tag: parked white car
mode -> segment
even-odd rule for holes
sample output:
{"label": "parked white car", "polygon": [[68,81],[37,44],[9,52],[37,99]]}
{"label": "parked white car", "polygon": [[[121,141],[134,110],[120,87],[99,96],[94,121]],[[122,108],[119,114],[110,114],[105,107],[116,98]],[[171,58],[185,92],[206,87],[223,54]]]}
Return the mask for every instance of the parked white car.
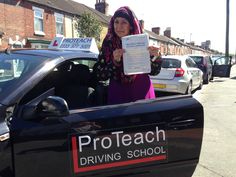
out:
{"label": "parked white car", "polygon": [[162,66],[160,73],[156,76],[151,76],[151,79],[154,87],[156,91],[171,92],[176,93],[187,94],[191,94],[192,92],[193,91],[197,89],[201,89],[203,84],[203,72],[198,68],[196,63],[188,56],[171,55],[167,56],[163,56],[162,59],[163,59]]}

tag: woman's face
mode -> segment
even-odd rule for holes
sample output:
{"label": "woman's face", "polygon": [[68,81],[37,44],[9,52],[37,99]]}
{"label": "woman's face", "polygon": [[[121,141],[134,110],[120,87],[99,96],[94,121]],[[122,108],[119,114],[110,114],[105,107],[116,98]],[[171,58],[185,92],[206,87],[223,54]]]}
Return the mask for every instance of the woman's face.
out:
{"label": "woman's face", "polygon": [[126,19],[121,17],[117,17],[116,19],[115,17],[114,24],[114,30],[117,36],[121,38],[122,37],[126,36],[130,34],[130,28],[131,28],[130,24]]}

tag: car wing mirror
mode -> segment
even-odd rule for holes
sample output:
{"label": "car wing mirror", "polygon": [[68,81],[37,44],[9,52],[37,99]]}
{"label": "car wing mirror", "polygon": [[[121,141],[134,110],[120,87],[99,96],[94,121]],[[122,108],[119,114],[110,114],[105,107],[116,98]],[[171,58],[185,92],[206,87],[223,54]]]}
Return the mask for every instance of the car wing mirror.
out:
{"label": "car wing mirror", "polygon": [[23,118],[27,120],[33,120],[53,117],[61,117],[68,116],[69,114],[69,109],[67,103],[63,98],[55,96],[49,96],[38,103],[36,106],[30,105],[25,106],[23,110]]}
{"label": "car wing mirror", "polygon": [[40,102],[37,107],[37,112],[38,112],[40,116],[45,117],[63,117],[69,115],[69,110],[68,106],[66,102],[63,98],[55,96],[50,96]]}

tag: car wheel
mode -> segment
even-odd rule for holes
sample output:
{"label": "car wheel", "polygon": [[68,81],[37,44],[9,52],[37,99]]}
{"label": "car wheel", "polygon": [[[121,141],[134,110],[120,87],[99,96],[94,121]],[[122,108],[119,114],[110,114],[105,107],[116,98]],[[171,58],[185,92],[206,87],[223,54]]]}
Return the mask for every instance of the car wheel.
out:
{"label": "car wheel", "polygon": [[192,92],[192,82],[191,80],[186,90],[185,94],[191,94]]}
{"label": "car wheel", "polygon": [[209,76],[208,74],[205,80],[204,79],[204,84],[208,84],[209,82]]}
{"label": "car wheel", "polygon": [[203,86],[203,79],[202,81],[201,79],[200,84],[198,88],[198,90],[201,90]]}
{"label": "car wheel", "polygon": [[210,80],[213,81],[214,77],[212,73],[211,76]]}

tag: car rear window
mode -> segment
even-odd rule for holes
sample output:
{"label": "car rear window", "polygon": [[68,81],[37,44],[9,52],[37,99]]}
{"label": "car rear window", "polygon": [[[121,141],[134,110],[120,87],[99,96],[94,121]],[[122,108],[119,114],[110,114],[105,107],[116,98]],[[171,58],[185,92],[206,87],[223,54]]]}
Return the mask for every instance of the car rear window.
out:
{"label": "car rear window", "polygon": [[191,58],[196,62],[194,63],[199,64],[203,63],[203,57],[199,56],[191,56]]}
{"label": "car rear window", "polygon": [[180,68],[181,66],[181,61],[176,59],[163,59],[162,66],[162,68]]}

